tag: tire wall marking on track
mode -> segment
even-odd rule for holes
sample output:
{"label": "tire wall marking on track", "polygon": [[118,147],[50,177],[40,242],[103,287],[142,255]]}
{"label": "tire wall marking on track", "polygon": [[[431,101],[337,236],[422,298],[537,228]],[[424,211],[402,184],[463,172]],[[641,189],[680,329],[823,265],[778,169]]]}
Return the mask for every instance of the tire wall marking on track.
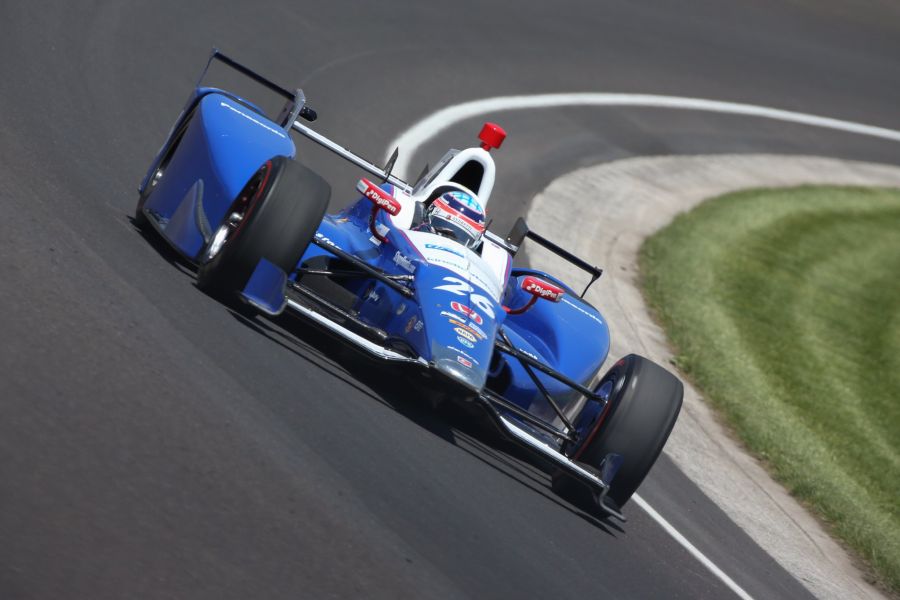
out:
{"label": "tire wall marking on track", "polygon": [[611,106],[655,108],[704,111],[764,118],[842,131],[900,142],[900,131],[843,120],[757,105],[695,98],[646,94],[600,93],[560,93],[525,96],[509,96],[488,98],[466,102],[441,109],[420,120],[393,140],[388,146],[387,153],[398,147],[401,151],[393,170],[401,177],[408,175],[411,161],[416,150],[437,134],[463,120],[491,113],[513,110],[539,109],[569,106]]}
{"label": "tire wall marking on track", "polygon": [[[826,117],[756,105],[696,98],[643,94],[601,93],[561,93],[524,96],[510,96],[481,99],[443,108],[420,120],[393,140],[387,147],[388,154],[398,147],[402,149],[393,170],[401,176],[406,175],[416,150],[436,135],[463,120],[491,113],[513,110],[540,109],[567,106],[621,106],[703,111],[764,118],[842,131],[900,142],[900,131]],[[753,600],[749,594],[688,540],[639,495],[635,494],[631,499],[670,536],[739,597],[745,600]]]}

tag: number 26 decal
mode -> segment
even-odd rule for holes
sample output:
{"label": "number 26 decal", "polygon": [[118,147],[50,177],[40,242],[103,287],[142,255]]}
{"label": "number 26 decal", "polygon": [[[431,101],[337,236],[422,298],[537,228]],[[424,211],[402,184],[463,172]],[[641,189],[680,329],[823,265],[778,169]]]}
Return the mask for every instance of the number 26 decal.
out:
{"label": "number 26 decal", "polygon": [[438,286],[435,289],[449,292],[458,295],[469,295],[469,301],[494,320],[495,315],[491,301],[486,297],[480,294],[475,293],[474,288],[467,282],[455,277],[447,276],[442,279],[447,284]]}

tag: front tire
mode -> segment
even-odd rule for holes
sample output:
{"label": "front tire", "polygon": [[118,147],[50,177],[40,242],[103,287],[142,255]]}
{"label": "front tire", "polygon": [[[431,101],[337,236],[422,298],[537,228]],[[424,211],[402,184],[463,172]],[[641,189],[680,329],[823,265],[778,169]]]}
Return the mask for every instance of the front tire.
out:
{"label": "front tire", "polygon": [[[569,455],[573,459],[599,471],[603,460],[610,453],[620,454],[624,461],[614,477],[608,495],[620,508],[626,504],[649,472],[662,450],[677,419],[683,400],[683,384],[671,373],[646,358],[631,354],[618,361],[604,376],[598,385],[598,390],[606,386],[610,393],[607,408],[596,415],[594,422],[588,425],[585,436]],[[553,476],[553,489],[565,496],[582,496],[573,490],[575,482],[560,471]]]}
{"label": "front tire", "polygon": [[206,293],[227,301],[234,299],[235,293],[243,289],[260,260],[264,258],[290,274],[302,256],[319,226],[327,208],[330,195],[330,186],[317,174],[300,164],[286,157],[278,156],[266,162],[251,178],[226,213],[225,217],[201,255],[196,285]]}

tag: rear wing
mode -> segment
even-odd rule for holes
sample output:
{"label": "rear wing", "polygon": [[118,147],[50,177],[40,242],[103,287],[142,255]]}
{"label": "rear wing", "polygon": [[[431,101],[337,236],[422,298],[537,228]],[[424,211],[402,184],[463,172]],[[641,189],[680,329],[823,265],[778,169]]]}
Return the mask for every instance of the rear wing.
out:
{"label": "rear wing", "polygon": [[408,183],[390,173],[399,152],[395,150],[385,167],[381,168],[315,131],[298,120],[298,117],[310,122],[317,120],[317,112],[307,105],[305,95],[301,88],[291,91],[277,84],[238,62],[214,48],[198,81],[198,87],[214,61],[220,62],[288,100],[276,121],[287,130],[292,129],[316,143],[384,181],[392,184],[409,193],[413,189]]}
{"label": "rear wing", "polygon": [[504,245],[507,250],[515,254],[526,239],[530,239],[560,257],[588,273],[592,278],[581,294],[582,299],[593,283],[597,281],[602,274],[602,269],[587,262],[549,240],[531,230],[523,218],[519,217],[508,234]]}
{"label": "rear wing", "polygon": [[198,79],[197,87],[199,87],[206,74],[214,61],[220,62],[279,95],[289,101],[278,120],[282,127],[288,128],[289,124],[299,117],[311,122],[316,120],[317,116],[316,111],[306,105],[305,96],[299,87],[293,92],[275,83],[224,54],[218,48],[213,48],[207,63]]}

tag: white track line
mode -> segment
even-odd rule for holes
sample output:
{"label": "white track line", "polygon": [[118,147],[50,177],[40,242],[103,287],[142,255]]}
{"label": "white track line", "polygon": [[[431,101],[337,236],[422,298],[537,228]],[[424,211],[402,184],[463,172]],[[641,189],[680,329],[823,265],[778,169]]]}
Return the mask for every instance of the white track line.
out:
{"label": "white track line", "polygon": [[[463,120],[495,112],[529,109],[542,109],[565,106],[613,106],[644,107],[704,111],[765,118],[877,137],[900,142],[900,131],[825,117],[755,105],[694,98],[641,94],[595,93],[565,93],[524,96],[495,97],[472,101],[444,108],[421,120],[395,138],[387,147],[388,154],[398,147],[402,149],[394,169],[401,177],[407,176],[411,159],[418,148],[440,132]],[[744,600],[753,600],[750,595],[691,543],[641,497],[636,494],[631,498],[677,542],[738,596]]]}
{"label": "white track line", "polygon": [[541,109],[568,106],[623,106],[705,111],[765,118],[877,137],[900,142],[900,131],[836,119],[756,105],[695,98],[644,94],[598,93],[562,93],[525,96],[511,96],[480,99],[444,108],[426,117],[404,132],[389,144],[387,153],[399,146],[401,151],[394,169],[401,177],[409,175],[410,162],[416,149],[438,133],[463,120],[495,112],[529,109]]}
{"label": "white track line", "polygon": [[754,600],[751,596],[699,550],[642,498],[638,494],[634,494],[630,500],[640,507],[654,520],[676,541],[739,597],[745,600]]}

